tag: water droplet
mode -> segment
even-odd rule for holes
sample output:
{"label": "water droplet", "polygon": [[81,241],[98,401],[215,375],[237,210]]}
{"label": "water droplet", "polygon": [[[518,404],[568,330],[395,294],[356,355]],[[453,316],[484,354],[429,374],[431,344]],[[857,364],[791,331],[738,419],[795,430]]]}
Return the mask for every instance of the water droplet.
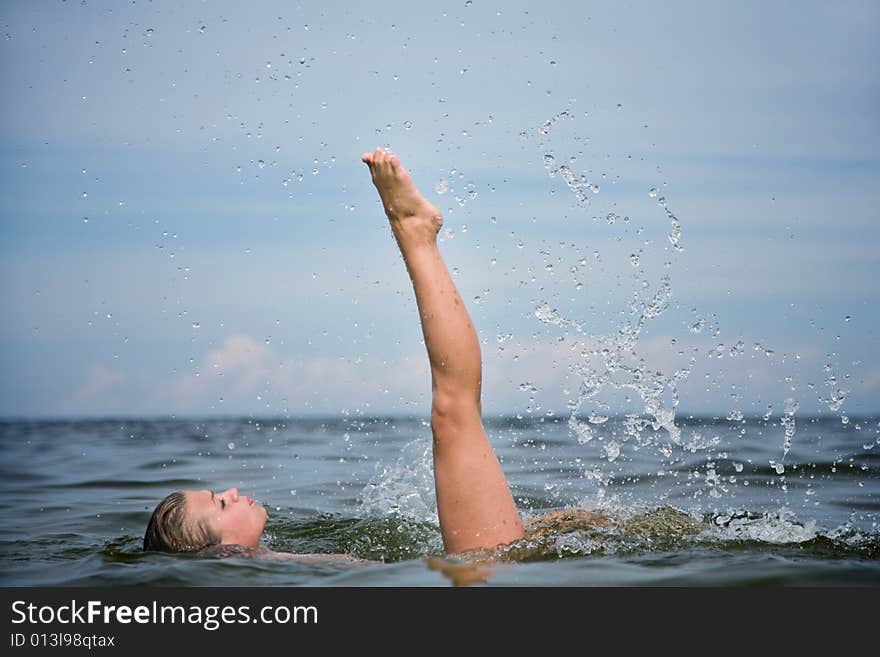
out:
{"label": "water droplet", "polygon": [[648,193],[651,198],[655,198],[658,194],[658,190],[657,189],[652,187],[649,191]]}
{"label": "water droplet", "polygon": [[232,441],[230,441],[227,445],[228,449],[230,450],[234,450],[236,446],[234,442]]}
{"label": "water droplet", "polygon": [[473,297],[473,303],[478,304],[481,302],[481,297],[478,295],[477,295]]}
{"label": "water droplet", "polygon": [[410,130],[413,126],[413,122],[408,120],[404,122],[403,125],[406,130]]}
{"label": "water droplet", "polygon": [[705,325],[705,319],[701,319],[696,322],[690,327],[690,331],[695,334],[700,333],[704,329]]}
{"label": "water droplet", "polygon": [[83,217],[83,223],[87,223],[89,222],[89,218],[87,217]]}
{"label": "water droplet", "polygon": [[265,161],[261,159],[262,160],[258,160],[257,164],[260,169],[263,169],[265,166]]}
{"label": "water droplet", "polygon": [[148,28],[144,33],[145,36],[149,37],[153,36],[154,32],[154,29],[152,28]]}
{"label": "water droplet", "polygon": [[796,428],[794,415],[798,409],[799,405],[797,401],[789,398],[785,400],[784,409],[784,414],[781,420],[784,430],[783,456],[787,455],[792,443]]}
{"label": "water droplet", "polygon": [[192,328],[195,329],[199,329],[200,327],[200,323],[198,322],[193,322],[192,324]]}
{"label": "water droplet", "polygon": [[496,340],[499,345],[503,344],[513,338],[513,336],[510,332],[506,334],[496,334]]}
{"label": "water droplet", "polygon": [[851,316],[847,315],[844,319],[845,322],[850,322],[852,318]]}
{"label": "water droplet", "polygon": [[612,441],[605,446],[605,454],[608,461],[612,462],[617,459],[620,454],[620,447],[616,442]]}
{"label": "water droplet", "polygon": [[730,347],[729,355],[732,357],[735,357],[743,354],[745,345],[743,341],[739,340],[736,344]]}
{"label": "water droplet", "polygon": [[441,195],[446,193],[449,188],[447,179],[441,179],[434,185],[434,189],[437,194]]}
{"label": "water droplet", "polygon": [[566,320],[560,315],[558,311],[546,303],[541,303],[535,310],[535,316],[541,321],[548,324],[557,325],[561,325],[566,323]]}

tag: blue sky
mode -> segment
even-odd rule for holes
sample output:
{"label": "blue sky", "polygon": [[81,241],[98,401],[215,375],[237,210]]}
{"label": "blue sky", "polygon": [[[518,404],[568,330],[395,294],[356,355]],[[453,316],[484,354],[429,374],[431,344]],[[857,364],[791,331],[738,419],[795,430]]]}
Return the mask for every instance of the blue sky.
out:
{"label": "blue sky", "polygon": [[[664,290],[670,295],[658,316],[647,317],[621,360],[681,413],[781,413],[787,398],[798,400],[800,413],[872,414],[880,411],[878,183],[880,178],[880,8],[874,3],[495,3],[478,0],[431,5],[327,3],[7,2],[0,11],[2,79],[0,178],[0,416],[427,414],[430,382],[411,289],[359,155],[377,146],[392,146],[445,217],[442,249],[480,333],[485,364],[484,407],[491,412],[562,415],[583,390],[586,370],[600,375],[581,413],[645,413],[646,402],[627,369],[608,372],[600,350]],[[581,204],[557,167],[596,186]],[[680,224],[679,250],[670,242],[671,212]],[[847,393],[840,407],[829,400],[840,389]]]}

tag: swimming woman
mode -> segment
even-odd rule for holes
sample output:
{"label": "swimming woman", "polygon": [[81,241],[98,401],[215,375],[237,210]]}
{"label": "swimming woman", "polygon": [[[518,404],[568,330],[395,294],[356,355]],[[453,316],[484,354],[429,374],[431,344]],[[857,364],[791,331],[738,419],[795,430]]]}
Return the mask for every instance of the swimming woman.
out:
{"label": "swimming woman", "polygon": [[[431,423],[436,501],[442,538],[448,555],[495,548],[522,539],[527,535],[499,463],[487,439],[481,420],[481,353],[474,326],[440,254],[436,237],[442,225],[441,212],[424,198],[396,156],[382,148],[363,155],[361,160],[368,166],[413,286],[431,370],[432,390]],[[198,552],[219,547],[257,549],[267,517],[266,509],[233,488],[219,493],[204,490],[172,493],[156,507],[144,536],[144,551]],[[602,523],[603,518],[581,510],[565,510],[545,515],[535,525],[539,532],[561,525]],[[342,555],[284,555],[288,558],[305,561],[346,558]]]}

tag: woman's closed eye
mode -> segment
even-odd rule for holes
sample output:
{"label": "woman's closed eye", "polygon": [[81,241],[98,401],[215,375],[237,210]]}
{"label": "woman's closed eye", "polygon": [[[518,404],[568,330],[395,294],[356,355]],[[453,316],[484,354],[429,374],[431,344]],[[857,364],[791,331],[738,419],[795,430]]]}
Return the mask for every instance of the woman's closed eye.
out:
{"label": "woman's closed eye", "polygon": [[225,499],[221,498],[220,497],[220,501],[221,509],[225,510],[226,506],[226,503]]}

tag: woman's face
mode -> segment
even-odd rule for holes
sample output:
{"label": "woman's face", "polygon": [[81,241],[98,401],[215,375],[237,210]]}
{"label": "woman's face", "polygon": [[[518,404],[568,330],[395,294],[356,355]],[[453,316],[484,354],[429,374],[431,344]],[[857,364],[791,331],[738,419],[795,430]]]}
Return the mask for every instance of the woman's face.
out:
{"label": "woman's face", "polygon": [[221,544],[235,544],[247,547],[257,547],[268,516],[266,509],[247,496],[240,496],[236,487],[228,490],[216,493],[206,490],[204,491],[185,491],[187,514],[192,521],[205,523],[219,538]]}

